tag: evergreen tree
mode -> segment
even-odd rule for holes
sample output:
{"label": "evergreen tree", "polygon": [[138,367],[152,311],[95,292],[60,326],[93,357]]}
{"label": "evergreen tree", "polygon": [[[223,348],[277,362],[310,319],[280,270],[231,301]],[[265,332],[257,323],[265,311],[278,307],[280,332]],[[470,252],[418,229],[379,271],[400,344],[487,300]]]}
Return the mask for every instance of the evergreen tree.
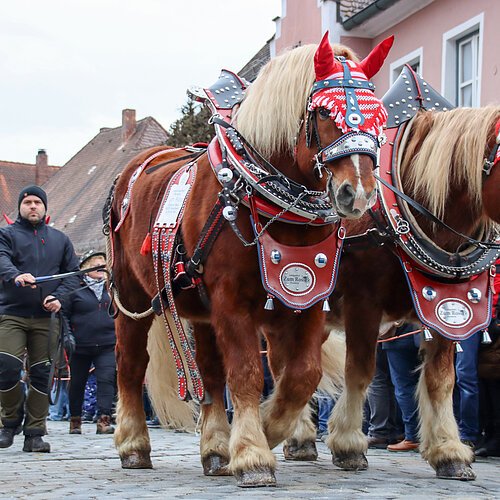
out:
{"label": "evergreen tree", "polygon": [[166,142],[169,146],[180,147],[192,144],[198,142],[209,142],[215,134],[213,126],[208,124],[211,113],[208,108],[188,97],[188,102],[181,107],[181,117],[172,124],[169,129],[169,137]]}

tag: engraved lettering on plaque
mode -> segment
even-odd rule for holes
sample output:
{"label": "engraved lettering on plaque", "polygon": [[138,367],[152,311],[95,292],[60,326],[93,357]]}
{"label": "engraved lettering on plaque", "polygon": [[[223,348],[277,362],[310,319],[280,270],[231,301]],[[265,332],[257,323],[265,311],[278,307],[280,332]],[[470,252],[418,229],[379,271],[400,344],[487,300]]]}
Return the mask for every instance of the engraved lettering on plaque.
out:
{"label": "engraved lettering on plaque", "polygon": [[156,224],[160,226],[174,227],[177,222],[179,214],[182,208],[187,195],[191,186],[187,182],[190,173],[184,172],[179,179],[178,184],[174,184],[171,188],[166,201],[161,209]]}
{"label": "engraved lettering on plaque", "polygon": [[455,298],[453,299],[445,299],[438,303],[436,307],[436,316],[442,323],[452,328],[460,328],[466,326],[472,320],[473,316],[472,310],[468,304],[460,299]]}

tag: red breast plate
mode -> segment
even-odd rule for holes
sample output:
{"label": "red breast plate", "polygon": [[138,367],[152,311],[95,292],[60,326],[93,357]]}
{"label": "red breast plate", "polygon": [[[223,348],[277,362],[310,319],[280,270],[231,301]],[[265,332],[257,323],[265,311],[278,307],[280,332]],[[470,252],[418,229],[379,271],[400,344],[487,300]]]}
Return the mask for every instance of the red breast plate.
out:
{"label": "red breast plate", "polygon": [[307,309],[319,301],[328,297],[334,289],[337,276],[337,271],[345,233],[345,229],[341,226],[337,226],[327,238],[317,244],[309,246],[291,246],[278,243],[266,232],[259,237],[259,260],[263,285],[266,291],[276,297],[285,305],[294,309]]}
{"label": "red breast plate", "polygon": [[447,338],[457,341],[466,339],[475,333],[487,327],[491,318],[491,309],[493,289],[494,268],[486,271],[465,282],[449,284],[433,280],[418,270],[402,251],[398,249],[399,254],[410,289],[416,313],[423,324],[434,329]]}

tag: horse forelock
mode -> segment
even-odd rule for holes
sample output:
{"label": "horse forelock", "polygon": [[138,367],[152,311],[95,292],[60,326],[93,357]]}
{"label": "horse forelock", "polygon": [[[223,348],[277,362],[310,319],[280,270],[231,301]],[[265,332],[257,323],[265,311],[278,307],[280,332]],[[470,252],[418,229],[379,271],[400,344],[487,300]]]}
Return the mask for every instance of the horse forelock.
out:
{"label": "horse forelock", "polygon": [[[315,80],[314,63],[314,55],[318,45],[311,44],[296,48],[286,52],[274,58],[262,67],[256,79],[248,89],[245,98],[236,114],[235,119],[236,126],[243,136],[253,144],[264,156],[268,158],[277,153],[284,153],[293,154],[296,138],[301,122],[305,115],[307,101],[313,84]],[[347,47],[340,45],[333,45],[334,53],[357,61],[356,55]]]}
{"label": "horse forelock", "polygon": [[401,172],[407,193],[421,202],[438,217],[443,218],[452,187],[467,187],[472,208],[480,213],[482,208],[482,169],[488,146],[494,133],[494,127],[500,116],[500,106],[488,106],[481,108],[459,108],[446,112],[429,113],[425,112],[416,117],[412,127],[412,134],[406,146],[401,168]]}

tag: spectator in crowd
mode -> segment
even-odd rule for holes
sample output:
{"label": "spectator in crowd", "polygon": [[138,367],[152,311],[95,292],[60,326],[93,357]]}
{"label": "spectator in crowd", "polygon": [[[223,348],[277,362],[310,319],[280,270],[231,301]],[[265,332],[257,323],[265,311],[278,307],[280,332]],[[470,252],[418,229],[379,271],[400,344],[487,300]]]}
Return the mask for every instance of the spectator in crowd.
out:
{"label": "spectator in crowd", "polygon": [[500,265],[497,260],[497,273],[495,277],[495,288],[497,292],[493,300],[493,316],[488,329],[492,343],[480,345],[478,360],[478,369],[480,397],[480,427],[484,432],[482,439],[475,452],[475,456],[488,457],[486,456],[500,457],[500,304],[499,300],[500,282]]}
{"label": "spectator in crowd", "polygon": [[[391,379],[387,357],[387,351],[381,347],[384,345],[380,342],[377,347],[376,360],[376,369],[374,377],[368,389],[367,398],[369,408],[368,441],[369,448],[386,448],[389,444],[393,444],[402,440],[403,429],[402,426],[401,413],[394,394],[394,386]],[[381,332],[380,340],[394,336],[396,328],[393,324],[388,328]]]}
{"label": "spectator in crowd", "polygon": [[387,450],[395,452],[400,452],[417,450],[419,446],[418,431],[418,406],[416,398],[416,390],[419,376],[417,370],[420,363],[418,352],[420,337],[416,335],[403,336],[419,329],[416,325],[409,323],[404,323],[396,328],[394,340],[382,343],[382,348],[386,353],[392,382],[394,386],[396,399],[401,411],[404,429],[404,439],[397,443],[388,445]]}
{"label": "spectator in crowd", "polygon": [[[25,437],[23,452],[50,452],[50,444],[41,439],[46,433],[46,421],[49,404],[48,400],[50,361],[57,345],[58,317],[52,321],[55,331],[51,331],[51,313],[56,313],[60,310],[62,297],[78,286],[78,278],[71,276],[63,280],[47,281],[41,285],[36,285],[35,276],[59,274],[78,270],[78,261],[68,236],[46,224],[47,196],[44,190],[38,186],[32,185],[21,190],[18,201],[19,216],[13,224],[0,229],[0,384],[1,418],[4,427],[0,431],[0,448],[8,448],[13,444],[14,436],[23,430]],[[21,380],[25,350],[28,354],[29,389],[26,401]]]}
{"label": "spectator in crowd", "polygon": [[[49,414],[47,418],[48,420],[55,421],[69,420],[70,416],[69,406],[68,385],[68,379],[64,377],[60,382],[59,394],[57,394],[57,399],[54,404],[49,405]],[[51,390],[51,396],[52,402],[56,396],[57,391],[56,389],[56,385],[54,384]]]}
{"label": "spectator in crowd", "polygon": [[455,366],[456,378],[454,394],[454,402],[455,416],[458,424],[461,441],[474,449],[479,435],[479,390],[478,367],[478,355],[482,332],[478,332],[467,339],[460,342],[462,348],[462,352],[457,352],[455,356]]}
{"label": "spectator in crowd", "polygon": [[[71,416],[69,433],[74,434],[81,434],[82,410],[85,387],[91,365],[94,365],[97,384],[97,434],[109,434],[114,432],[111,422],[111,414],[115,391],[115,374],[116,370],[115,353],[115,347],[116,339],[115,334],[114,321],[108,314],[108,307],[110,303],[110,298],[105,286],[104,278],[105,274],[103,269],[90,271],[85,274],[80,284],[80,289],[65,300],[63,306],[63,311],[69,320],[70,326],[76,341],[76,348],[70,363],[71,373],[71,381],[69,393],[69,399]],[[105,265],[105,254],[101,252],[89,251],[80,258],[80,266],[82,270]]]}

